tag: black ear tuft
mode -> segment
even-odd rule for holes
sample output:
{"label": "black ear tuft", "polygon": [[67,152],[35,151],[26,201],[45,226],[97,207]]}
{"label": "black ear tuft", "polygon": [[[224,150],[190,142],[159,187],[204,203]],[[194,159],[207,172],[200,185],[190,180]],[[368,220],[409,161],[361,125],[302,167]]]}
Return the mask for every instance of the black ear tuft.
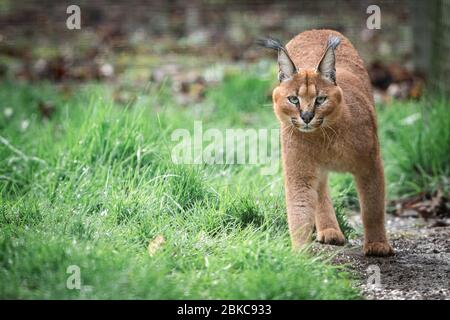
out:
{"label": "black ear tuft", "polygon": [[334,36],[330,35],[328,39],[328,43],[327,46],[333,48],[331,49],[335,50],[341,42],[341,40],[338,36]]}
{"label": "black ear tuft", "polygon": [[278,77],[280,82],[287,80],[291,78],[293,74],[297,72],[296,68],[289,55],[287,51],[281,43],[280,41],[272,38],[262,38],[255,41],[257,42],[255,43],[263,47],[275,50],[278,52],[278,58],[279,70]]}
{"label": "black ear tuft", "polygon": [[279,50],[284,50],[284,48],[280,41],[276,39],[272,38],[261,38],[256,40],[256,44],[260,46],[278,51]]}

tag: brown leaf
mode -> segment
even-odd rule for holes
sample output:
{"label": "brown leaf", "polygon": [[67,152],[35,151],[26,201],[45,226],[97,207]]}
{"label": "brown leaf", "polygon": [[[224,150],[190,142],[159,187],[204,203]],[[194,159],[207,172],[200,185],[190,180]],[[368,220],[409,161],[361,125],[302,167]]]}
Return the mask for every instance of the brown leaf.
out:
{"label": "brown leaf", "polygon": [[50,119],[54,112],[55,112],[55,108],[54,104],[50,101],[45,102],[41,101],[40,101],[38,105],[38,108],[41,115],[44,119]]}
{"label": "brown leaf", "polygon": [[152,240],[151,240],[148,246],[148,253],[150,256],[154,256],[164,243],[165,241],[165,239],[163,235],[158,235]]}
{"label": "brown leaf", "polygon": [[433,193],[427,193],[423,192],[417,195],[407,198],[395,200],[390,203],[390,208],[395,207],[395,213],[400,216],[404,216],[405,212],[409,212],[413,210],[420,214],[425,220],[429,218],[435,218],[437,217],[446,218],[450,216],[449,196],[445,195],[443,191],[440,189]]}

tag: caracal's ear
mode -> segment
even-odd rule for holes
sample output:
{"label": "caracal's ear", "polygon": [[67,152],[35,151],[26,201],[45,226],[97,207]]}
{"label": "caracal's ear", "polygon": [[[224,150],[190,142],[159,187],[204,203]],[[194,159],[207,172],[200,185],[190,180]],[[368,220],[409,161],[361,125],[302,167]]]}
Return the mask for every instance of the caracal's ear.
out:
{"label": "caracal's ear", "polygon": [[278,77],[280,82],[288,80],[297,72],[297,70],[294,64],[289,56],[287,51],[282,44],[278,40],[270,38],[257,39],[257,44],[261,46],[275,50],[278,52],[278,60],[279,70]]}
{"label": "caracal's ear", "polygon": [[336,84],[336,78],[335,59],[335,55],[334,51],[340,43],[340,38],[336,36],[332,36],[330,35],[328,39],[327,46],[321,59],[317,67],[317,71],[325,78],[330,81],[334,84]]}

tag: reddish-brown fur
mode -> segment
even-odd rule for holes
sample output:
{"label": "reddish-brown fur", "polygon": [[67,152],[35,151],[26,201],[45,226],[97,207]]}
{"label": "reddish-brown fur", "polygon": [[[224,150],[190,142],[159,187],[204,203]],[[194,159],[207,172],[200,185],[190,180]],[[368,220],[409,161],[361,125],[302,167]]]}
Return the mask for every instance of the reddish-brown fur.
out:
{"label": "reddish-brown fur", "polygon": [[[281,124],[282,155],[289,226],[293,246],[298,247],[308,242],[315,226],[317,231],[317,238],[320,242],[340,245],[344,243],[344,237],[338,225],[328,190],[327,179],[329,171],[349,172],[354,175],[360,200],[362,216],[365,232],[364,252],[368,255],[386,256],[394,253],[388,242],[384,226],[385,192],[383,169],[377,132],[377,126],[371,85],[362,60],[348,39],[338,32],[330,30],[312,30],[301,33],[290,41],[286,46],[289,56],[299,71],[275,88],[273,92],[274,111]],[[324,53],[329,35],[338,36],[341,40],[340,46],[335,50],[336,64],[336,85],[323,77],[316,69]],[[304,128],[305,124],[300,117],[300,112],[312,111],[315,115],[308,128]],[[298,96],[300,101],[298,109],[288,101],[287,96]],[[314,101],[318,95],[326,96],[326,102],[317,107]]]}

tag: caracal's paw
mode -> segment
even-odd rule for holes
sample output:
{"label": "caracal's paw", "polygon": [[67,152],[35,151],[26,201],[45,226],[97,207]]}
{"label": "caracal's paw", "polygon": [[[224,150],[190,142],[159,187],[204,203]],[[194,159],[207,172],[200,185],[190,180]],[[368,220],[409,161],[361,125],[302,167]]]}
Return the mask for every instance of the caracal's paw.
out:
{"label": "caracal's paw", "polygon": [[394,255],[394,250],[387,241],[385,242],[374,242],[366,243],[364,246],[364,253],[366,256],[370,256],[385,257]]}
{"label": "caracal's paw", "polygon": [[345,241],[345,238],[341,231],[332,228],[328,228],[317,232],[317,240],[321,243],[335,245],[344,245]]}

